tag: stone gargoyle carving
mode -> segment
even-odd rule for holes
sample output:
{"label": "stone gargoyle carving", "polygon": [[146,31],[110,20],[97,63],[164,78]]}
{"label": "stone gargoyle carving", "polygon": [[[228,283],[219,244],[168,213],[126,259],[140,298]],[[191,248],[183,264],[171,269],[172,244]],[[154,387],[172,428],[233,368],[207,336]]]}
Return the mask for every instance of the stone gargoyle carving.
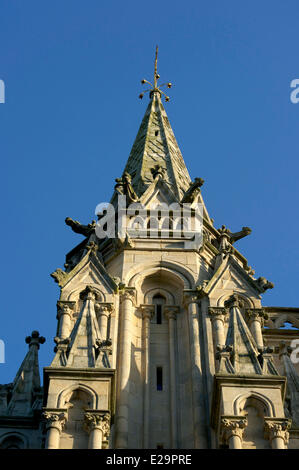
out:
{"label": "stone gargoyle carving", "polygon": [[181,201],[183,203],[190,203],[194,202],[195,198],[196,198],[200,191],[200,187],[204,184],[204,180],[201,178],[195,178],[194,182],[190,183],[190,187],[188,189],[185,193]]}
{"label": "stone gargoyle carving", "polygon": [[255,282],[258,287],[261,291],[261,292],[265,292],[266,290],[274,288],[274,284],[273,283],[268,281],[267,279],[263,277],[259,277]]}
{"label": "stone gargoyle carving", "polygon": [[242,230],[238,232],[232,233],[225,225],[221,225],[223,226],[219,229],[218,230],[221,236],[225,236],[228,238],[230,243],[233,244],[237,241],[251,234],[252,230],[248,227],[242,227]]}
{"label": "stone gargoyle carving", "polygon": [[91,224],[85,225],[84,225],[77,221],[75,221],[69,217],[68,216],[65,220],[66,224],[71,227],[74,232],[77,233],[81,234],[87,237],[88,236],[95,231],[96,226],[96,222],[94,219]]}
{"label": "stone gargoyle carving", "polygon": [[124,172],[122,177],[120,178],[116,178],[115,180],[117,184],[115,185],[115,189],[119,194],[124,195],[127,197],[127,201],[129,204],[133,202],[137,202],[138,201],[138,197],[133,188],[131,183],[132,179],[129,173],[128,172]]}

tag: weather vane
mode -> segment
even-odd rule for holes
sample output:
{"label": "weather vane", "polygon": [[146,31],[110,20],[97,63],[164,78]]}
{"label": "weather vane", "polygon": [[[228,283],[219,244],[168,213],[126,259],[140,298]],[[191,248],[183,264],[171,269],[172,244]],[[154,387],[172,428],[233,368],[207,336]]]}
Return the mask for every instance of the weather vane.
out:
{"label": "weather vane", "polygon": [[153,84],[148,81],[144,79],[140,80],[142,84],[148,83],[151,87],[143,92],[139,95],[139,98],[142,99],[145,93],[148,92],[150,93],[150,97],[154,92],[159,92],[165,96],[165,100],[167,103],[170,99],[161,89],[162,86],[167,86],[167,88],[171,88],[172,84],[170,82],[166,83],[161,84],[163,85],[158,86],[158,80],[160,76],[157,72],[157,68],[158,50],[158,46],[156,46],[155,60],[154,77],[154,84]]}

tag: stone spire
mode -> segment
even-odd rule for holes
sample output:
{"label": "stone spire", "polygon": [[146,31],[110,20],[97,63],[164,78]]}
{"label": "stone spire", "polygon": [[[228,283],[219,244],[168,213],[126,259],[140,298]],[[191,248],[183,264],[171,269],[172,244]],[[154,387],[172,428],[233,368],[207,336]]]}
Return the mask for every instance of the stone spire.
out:
{"label": "stone spire", "polygon": [[33,414],[34,409],[40,409],[42,402],[42,390],[40,384],[40,380],[38,356],[38,350],[41,344],[45,343],[45,338],[39,335],[39,331],[33,331],[30,336],[26,337],[25,341],[29,345],[29,349],[17,373],[12,385],[12,393],[8,408],[8,414],[14,416],[29,416]]}
{"label": "stone spire", "polygon": [[[150,93],[150,101],[138,132],[126,165],[124,172],[129,174],[132,179],[132,185],[139,198],[153,181],[156,173],[160,172],[163,178],[177,199],[181,200],[185,192],[189,189],[191,182],[190,177],[163,105],[160,97],[164,95],[167,102],[169,99],[157,84],[159,77],[157,70],[157,49],[156,51],[154,81],[153,85],[146,80],[142,80],[142,83],[147,83],[151,86]],[[168,83],[166,87],[170,88],[172,84]],[[144,93],[139,96],[142,98]]]}

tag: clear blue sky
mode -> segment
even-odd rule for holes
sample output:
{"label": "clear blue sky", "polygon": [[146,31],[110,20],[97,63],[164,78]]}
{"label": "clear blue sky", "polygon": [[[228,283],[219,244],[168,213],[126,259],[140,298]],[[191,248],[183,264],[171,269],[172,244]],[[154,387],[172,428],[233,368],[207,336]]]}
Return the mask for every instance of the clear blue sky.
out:
{"label": "clear blue sky", "polygon": [[298,306],[298,188],[299,106],[290,102],[290,81],[299,77],[298,45],[299,41],[299,4],[297,0],[279,1],[201,0],[146,2],[135,1],[63,0],[2,0],[0,8],[0,78],[6,83],[6,104],[0,104],[0,131],[2,224],[1,237],[1,319],[0,336],[6,343],[6,364],[0,364],[0,383],[11,382],[28,348],[23,339],[35,328],[48,339],[39,352],[42,366],[49,365],[53,355],[53,338],[56,332],[56,302],[60,291],[49,274],[59,267],[63,267],[65,254],[83,239],[63,223],[66,215],[88,224],[94,217],[94,209],[97,203],[110,200],[115,178],[121,175],[149,98],[137,99],[141,89],[140,78],[152,79],[155,44],[160,46],[159,72],[163,80],[173,82],[170,101],[165,107],[192,178],[197,176],[206,179],[202,194],[217,228],[224,224],[235,232],[245,225],[253,229],[252,235],[235,245],[247,258],[257,277],[264,276],[276,285],[263,296],[263,305]]}

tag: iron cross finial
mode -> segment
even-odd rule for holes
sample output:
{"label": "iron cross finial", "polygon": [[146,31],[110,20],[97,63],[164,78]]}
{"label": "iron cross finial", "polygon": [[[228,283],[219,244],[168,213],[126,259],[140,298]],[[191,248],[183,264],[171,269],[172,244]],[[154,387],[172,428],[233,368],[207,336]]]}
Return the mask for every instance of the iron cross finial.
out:
{"label": "iron cross finial", "polygon": [[166,83],[161,84],[163,85],[158,86],[158,80],[160,76],[157,71],[158,53],[158,46],[156,46],[155,60],[154,67],[154,84],[153,84],[146,80],[145,79],[141,80],[142,85],[143,84],[147,83],[152,87],[142,92],[139,96],[139,98],[142,99],[145,93],[148,92],[150,93],[150,98],[154,92],[159,92],[159,93],[164,95],[165,96],[165,100],[166,102],[170,100],[170,99],[161,89],[162,86],[167,86],[167,88],[171,88],[172,84],[170,82]]}

